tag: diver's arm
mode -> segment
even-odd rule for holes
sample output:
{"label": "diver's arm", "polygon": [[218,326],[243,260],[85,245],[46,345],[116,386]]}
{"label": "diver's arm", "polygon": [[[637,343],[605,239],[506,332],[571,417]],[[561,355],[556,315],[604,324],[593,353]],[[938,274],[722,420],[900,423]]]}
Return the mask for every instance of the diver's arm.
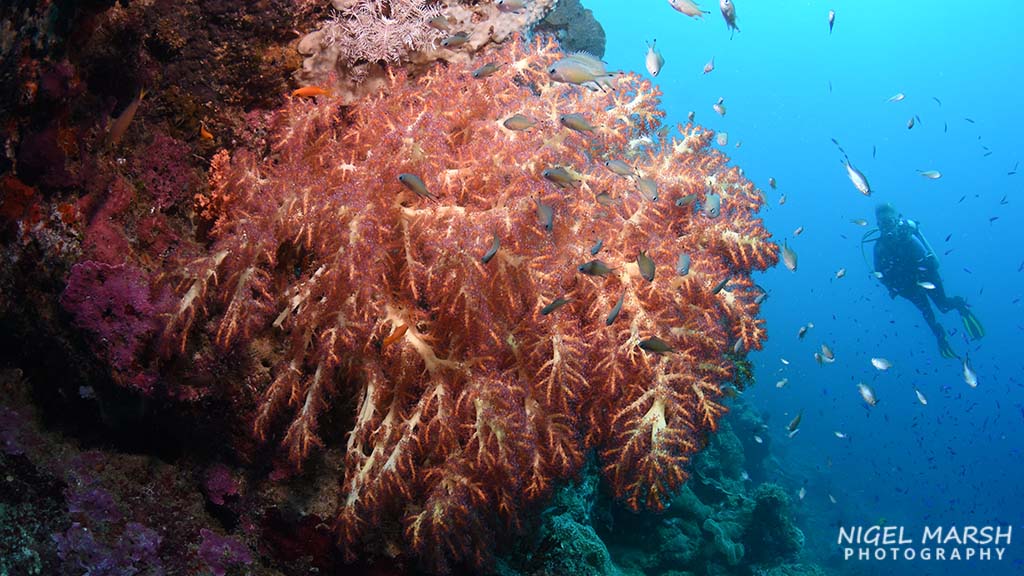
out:
{"label": "diver's arm", "polygon": [[893,262],[887,246],[880,241],[874,245],[874,264],[876,275],[881,274],[877,277],[883,285],[887,288],[890,298],[895,298],[898,292],[893,285],[892,278],[892,274]]}

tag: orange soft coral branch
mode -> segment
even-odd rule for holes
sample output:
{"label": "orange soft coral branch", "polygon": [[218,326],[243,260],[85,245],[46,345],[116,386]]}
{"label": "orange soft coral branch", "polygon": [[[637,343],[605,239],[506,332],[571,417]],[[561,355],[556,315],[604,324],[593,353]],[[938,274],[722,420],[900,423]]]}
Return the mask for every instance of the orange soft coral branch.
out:
{"label": "orange soft coral branch", "polygon": [[[483,562],[497,533],[517,528],[521,508],[544,497],[555,483],[578,472],[586,449],[597,448],[615,493],[631,507],[661,508],[686,477],[685,465],[724,411],[719,387],[733,376],[722,356],[740,337],[749,351],[764,339],[749,273],[775,264],[777,248],[755,215],[761,197],[724,156],[708,147],[713,133],[688,124],[673,138],[661,130],[660,92],[633,74],[616,77],[612,92],[550,82],[546,68],[561,56],[551,42],[527,46],[518,39],[488,57],[500,67],[482,80],[453,65],[412,80],[396,70],[382,93],[343,111],[332,102],[292,101],[273,118],[272,157],[259,162],[250,152],[218,157],[207,203],[215,254],[179,274],[181,303],[165,334],[179,354],[200,327],[226,347],[269,341],[280,357],[252,415],[257,438],[278,442],[297,465],[320,445],[324,414],[331,406],[352,405],[336,526],[339,538],[350,553],[380,542],[370,531],[388,535],[384,548],[411,553],[432,569]],[[605,167],[608,160],[624,161],[658,184],[659,199],[646,199],[635,181]],[[692,193],[703,204],[713,192],[722,198],[721,213],[714,216],[674,202]],[[581,114],[597,129],[579,134],[558,122],[566,113]],[[656,335],[674,349],[659,355],[640,348],[640,342]],[[510,130],[503,122],[515,113],[537,121],[529,130]],[[636,262],[641,250],[657,264],[653,280],[643,277]],[[578,267],[596,257],[609,268],[587,276]],[[549,181],[544,171],[566,169],[571,182]],[[687,277],[674,271],[681,253],[692,259]],[[402,184],[400,173],[420,178],[423,188]],[[405,332],[382,345],[392,328],[401,326]],[[481,258],[497,241],[498,249],[486,263]]]}

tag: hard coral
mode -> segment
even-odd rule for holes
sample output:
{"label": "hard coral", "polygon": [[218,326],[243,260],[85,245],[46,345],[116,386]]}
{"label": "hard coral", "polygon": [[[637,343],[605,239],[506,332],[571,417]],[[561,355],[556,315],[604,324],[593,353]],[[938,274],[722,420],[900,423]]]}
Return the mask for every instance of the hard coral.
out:
{"label": "hard coral", "polygon": [[[614,492],[631,507],[660,509],[686,478],[685,464],[724,411],[720,386],[734,374],[723,354],[742,338],[745,351],[759,348],[764,337],[750,271],[775,265],[777,248],[755,215],[761,196],[721,154],[708,147],[711,133],[687,124],[680,139],[660,136],[659,91],[633,74],[617,77],[613,93],[551,83],[545,69],[561,56],[550,42],[529,48],[517,40],[493,56],[500,68],[486,79],[473,79],[469,69],[440,68],[414,81],[395,74],[384,93],[343,113],[335,103],[292,102],[276,116],[271,156],[264,161],[243,150],[217,163],[211,177],[211,198],[204,204],[214,218],[212,254],[181,267],[180,303],[164,329],[166,349],[184,355],[202,345],[201,331],[222,350],[268,340],[278,343],[280,359],[253,415],[256,436],[281,443],[296,464],[322,444],[318,428],[328,408],[357,400],[348,436],[337,532],[351,553],[401,524],[405,549],[434,570],[486,561],[494,533],[517,528],[522,507],[546,495],[553,482],[578,472],[586,448],[597,447]],[[630,139],[655,138],[654,150],[628,160],[659,185],[660,200],[646,200],[632,179],[614,174],[602,162],[625,158]],[[674,201],[694,191],[701,202],[712,192],[722,197],[716,218]],[[583,275],[576,267],[593,258],[591,247],[600,238],[605,244],[598,256],[612,269],[607,276]],[[558,122],[565,113],[582,113],[597,129],[588,135],[570,131]],[[565,190],[542,178],[545,169],[564,166],[575,181]],[[502,121],[517,112],[539,121],[527,131],[510,131]],[[397,177],[404,172],[422,177],[430,199],[404,187]],[[657,264],[653,281],[643,278],[635,261],[642,250]],[[654,354],[640,344],[657,336],[673,350]],[[673,271],[680,252],[693,257],[688,276]],[[489,263],[479,258],[494,242],[501,246]],[[621,314],[605,321],[621,297]],[[568,303],[549,313],[549,305],[560,298]],[[550,209],[551,226],[537,221]]]}

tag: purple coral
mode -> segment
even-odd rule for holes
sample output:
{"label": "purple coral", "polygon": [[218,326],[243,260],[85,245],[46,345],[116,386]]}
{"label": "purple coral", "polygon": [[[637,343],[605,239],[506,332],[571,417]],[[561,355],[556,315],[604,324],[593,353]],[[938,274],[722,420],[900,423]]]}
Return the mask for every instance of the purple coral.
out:
{"label": "purple coral", "polygon": [[137,179],[149,193],[155,206],[161,211],[183,200],[190,200],[198,187],[198,181],[190,164],[191,159],[189,147],[184,143],[165,134],[157,133],[145,151],[134,159],[133,171]]}
{"label": "purple coral", "polygon": [[203,486],[208,499],[212,503],[219,506],[224,506],[226,498],[238,495],[239,491],[238,483],[226,466],[218,463],[210,467],[206,472]]}
{"label": "purple coral", "polygon": [[230,567],[237,565],[247,565],[252,562],[252,556],[247,546],[237,539],[219,534],[203,527],[200,532],[202,539],[199,549],[199,556],[205,567],[216,576],[223,576]]}
{"label": "purple coral", "polygon": [[67,286],[61,297],[61,304],[71,315],[75,325],[85,333],[96,354],[108,362],[119,381],[144,393],[151,393],[155,377],[144,370],[140,358],[157,327],[156,321],[157,307],[151,302],[149,282],[141,270],[125,264],[115,266],[87,260],[72,267]]}

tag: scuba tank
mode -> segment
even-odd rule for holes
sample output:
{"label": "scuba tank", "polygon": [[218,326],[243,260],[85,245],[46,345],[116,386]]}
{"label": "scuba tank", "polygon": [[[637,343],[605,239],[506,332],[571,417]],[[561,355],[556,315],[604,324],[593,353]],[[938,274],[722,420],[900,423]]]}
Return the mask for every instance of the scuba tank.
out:
{"label": "scuba tank", "polygon": [[[900,218],[897,228],[902,229],[905,227],[910,230],[910,235],[918,239],[925,250],[925,259],[930,259],[934,261],[936,270],[939,268],[939,263],[936,253],[920,229],[920,225],[916,221]],[[867,268],[877,277],[876,271],[873,269],[873,265],[868,261],[865,252],[865,244],[869,244],[877,242],[882,238],[881,232],[879,228],[873,228],[865,232],[862,237],[861,244],[861,254]]]}

